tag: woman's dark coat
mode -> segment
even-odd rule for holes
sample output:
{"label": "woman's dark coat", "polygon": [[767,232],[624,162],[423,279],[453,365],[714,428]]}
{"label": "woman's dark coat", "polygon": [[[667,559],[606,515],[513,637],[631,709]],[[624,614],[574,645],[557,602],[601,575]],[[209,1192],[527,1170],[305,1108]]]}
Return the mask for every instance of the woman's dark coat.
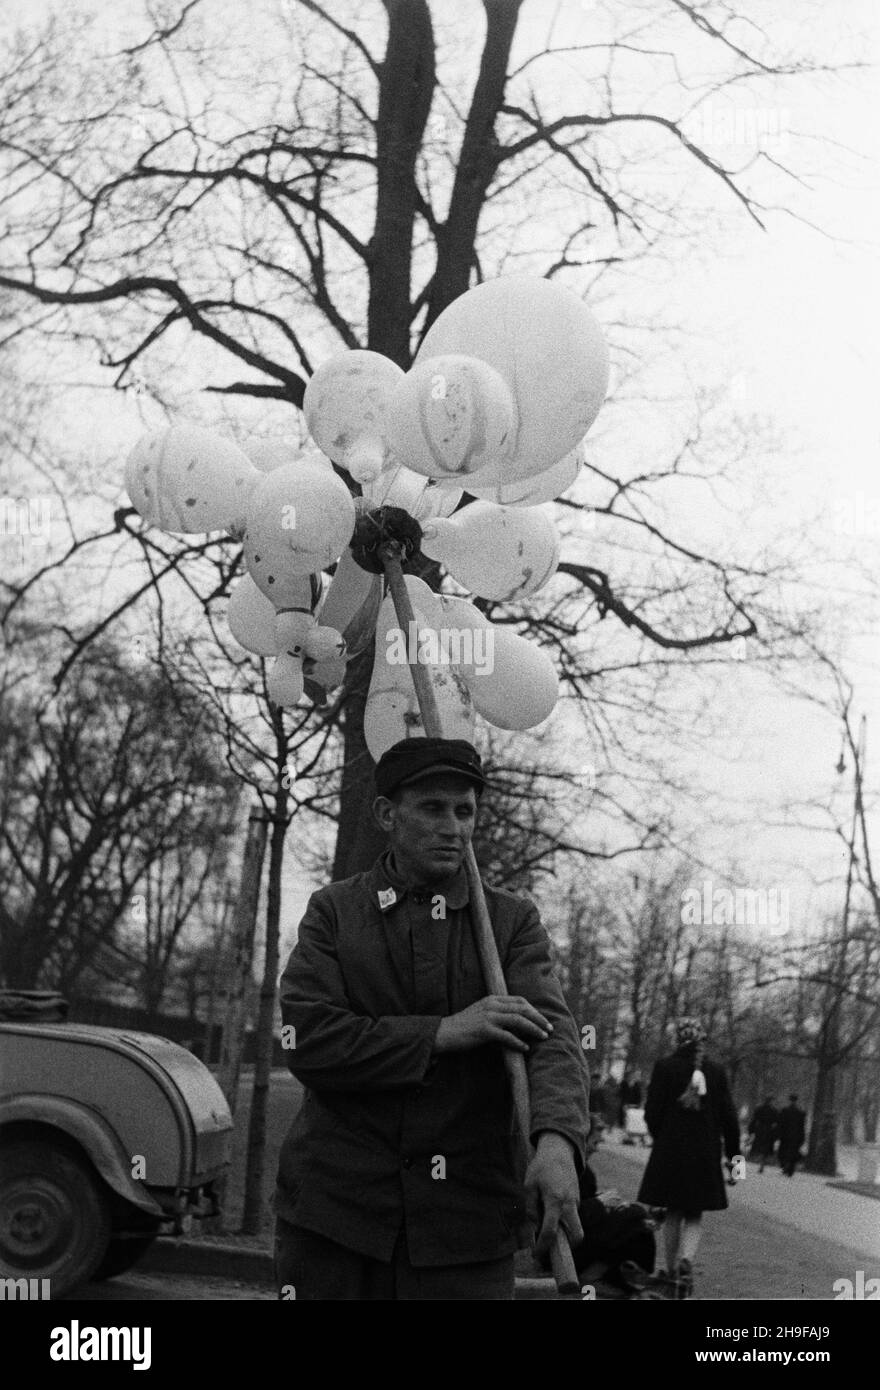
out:
{"label": "woman's dark coat", "polygon": [[700,1100],[699,1109],[689,1110],[678,1099],[686,1089],[694,1069],[693,1050],[684,1053],[678,1052],[656,1063],[649,1085],[645,1108],[645,1119],[653,1141],[652,1151],[642,1179],[638,1200],[649,1205],[692,1214],[707,1210],[725,1209],[728,1205],[722,1167],[722,1138],[726,1155],[730,1159],[740,1151],[739,1127],[724,1070],[708,1058],[703,1061],[702,1069],[706,1079],[707,1093]]}
{"label": "woman's dark coat", "polygon": [[748,1130],[753,1136],[753,1143],[751,1152],[757,1156],[763,1155],[768,1156],[773,1153],[777,1137],[779,1114],[772,1105],[761,1104],[755,1111]]}
{"label": "woman's dark coat", "polygon": [[800,1151],[806,1136],[806,1113],[793,1103],[780,1110],[778,1118],[779,1153],[780,1164],[795,1164],[800,1156]]}

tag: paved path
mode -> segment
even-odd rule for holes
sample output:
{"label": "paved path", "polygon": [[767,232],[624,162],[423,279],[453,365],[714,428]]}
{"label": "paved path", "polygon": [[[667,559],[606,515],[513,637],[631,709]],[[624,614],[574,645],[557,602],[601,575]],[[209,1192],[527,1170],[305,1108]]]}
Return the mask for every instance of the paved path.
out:
{"label": "paved path", "polygon": [[[833,1283],[840,1278],[855,1280],[856,1270],[863,1269],[866,1278],[880,1276],[880,1201],[828,1187],[826,1179],[799,1171],[791,1181],[774,1168],[761,1174],[750,1163],[747,1178],[728,1192],[731,1207],[727,1212],[705,1213],[703,1237],[696,1264],[696,1287],[699,1298],[800,1300],[836,1299]],[[634,1199],[649,1151],[605,1141],[592,1161],[601,1186],[616,1187],[624,1198]],[[658,1242],[658,1262],[662,1262],[662,1242]]]}
{"label": "paved path", "polygon": [[135,1270],[117,1278],[87,1285],[59,1301],[81,1302],[86,1301],[106,1302],[129,1301],[276,1301],[275,1291],[268,1286],[216,1278],[148,1273],[140,1273]]}

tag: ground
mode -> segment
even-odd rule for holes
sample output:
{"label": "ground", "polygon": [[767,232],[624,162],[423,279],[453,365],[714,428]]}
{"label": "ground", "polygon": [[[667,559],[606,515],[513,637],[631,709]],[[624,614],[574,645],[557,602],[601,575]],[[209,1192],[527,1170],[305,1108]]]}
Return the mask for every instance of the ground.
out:
{"label": "ground", "polygon": [[272,1287],[264,1283],[249,1283],[217,1277],[193,1276],[170,1277],[165,1273],[154,1272],[144,1273],[135,1270],[125,1275],[105,1282],[91,1284],[58,1301],[82,1302],[155,1301],[275,1301],[276,1295]]}
{"label": "ground", "polygon": [[[830,1187],[825,1178],[799,1172],[790,1180],[776,1168],[767,1168],[762,1175],[750,1163],[745,1180],[728,1190],[729,1210],[704,1215],[704,1234],[695,1266],[695,1291],[700,1298],[798,1300],[835,1299],[834,1282],[845,1277],[854,1280],[858,1268],[868,1277],[880,1275],[880,1201]],[[615,1186],[624,1197],[635,1197],[648,1150],[625,1147],[611,1139],[603,1142],[594,1164],[601,1186]],[[657,1261],[662,1263],[662,1248],[659,1244]]]}
{"label": "ground", "polygon": [[[799,1172],[789,1181],[774,1167],[761,1174],[750,1163],[745,1180],[729,1191],[730,1210],[705,1215],[703,1240],[695,1266],[696,1295],[704,1300],[835,1300],[835,1280],[855,1280],[859,1269],[866,1279],[880,1276],[880,1201],[831,1186],[825,1178]],[[256,1277],[222,1279],[179,1272],[179,1259],[172,1271],[137,1270],[77,1295],[96,1301],[108,1299],[239,1300],[272,1298],[272,1291]],[[248,1080],[243,1087],[227,1195],[227,1223],[230,1233],[215,1238],[245,1248],[269,1251],[272,1220],[269,1182],[262,1236],[249,1238],[235,1235],[243,1205]],[[624,1146],[613,1133],[604,1140],[593,1162],[601,1187],[615,1187],[625,1199],[634,1199],[649,1150]],[[279,1149],[300,1100],[301,1088],[287,1072],[273,1074],[269,1110],[267,1171],[274,1179]],[[841,1150],[841,1171],[846,1178],[855,1175],[855,1151]]]}

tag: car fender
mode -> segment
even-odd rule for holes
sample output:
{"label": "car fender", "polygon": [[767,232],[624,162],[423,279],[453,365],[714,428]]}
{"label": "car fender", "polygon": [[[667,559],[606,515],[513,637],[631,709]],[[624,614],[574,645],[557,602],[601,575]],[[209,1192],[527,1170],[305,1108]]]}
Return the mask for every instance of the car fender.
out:
{"label": "car fender", "polygon": [[167,1214],[142,1184],[131,1176],[130,1161],[113,1132],[100,1115],[80,1103],[54,1096],[24,1094],[0,1101],[0,1130],[14,1123],[34,1123],[60,1131],[76,1142],[86,1154],[101,1177],[113,1191],[140,1210],[162,1219]]}

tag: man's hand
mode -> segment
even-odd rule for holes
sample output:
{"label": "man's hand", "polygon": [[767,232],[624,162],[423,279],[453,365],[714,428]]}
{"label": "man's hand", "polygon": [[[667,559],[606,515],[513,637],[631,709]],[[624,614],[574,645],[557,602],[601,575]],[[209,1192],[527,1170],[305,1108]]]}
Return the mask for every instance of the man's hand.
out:
{"label": "man's hand", "polygon": [[434,1051],[438,1053],[470,1050],[488,1043],[500,1043],[521,1052],[528,1052],[529,1044],[546,1039],[552,1030],[552,1024],[523,997],[489,995],[460,1012],[443,1019],[435,1036]]}
{"label": "man's hand", "polygon": [[525,1176],[526,1205],[528,1220],[538,1232],[535,1251],[538,1257],[548,1254],[560,1222],[565,1229],[573,1246],[583,1240],[583,1231],[578,1213],[579,1189],[573,1147],[567,1139],[557,1133],[548,1132],[540,1134],[535,1156],[530,1163]]}

